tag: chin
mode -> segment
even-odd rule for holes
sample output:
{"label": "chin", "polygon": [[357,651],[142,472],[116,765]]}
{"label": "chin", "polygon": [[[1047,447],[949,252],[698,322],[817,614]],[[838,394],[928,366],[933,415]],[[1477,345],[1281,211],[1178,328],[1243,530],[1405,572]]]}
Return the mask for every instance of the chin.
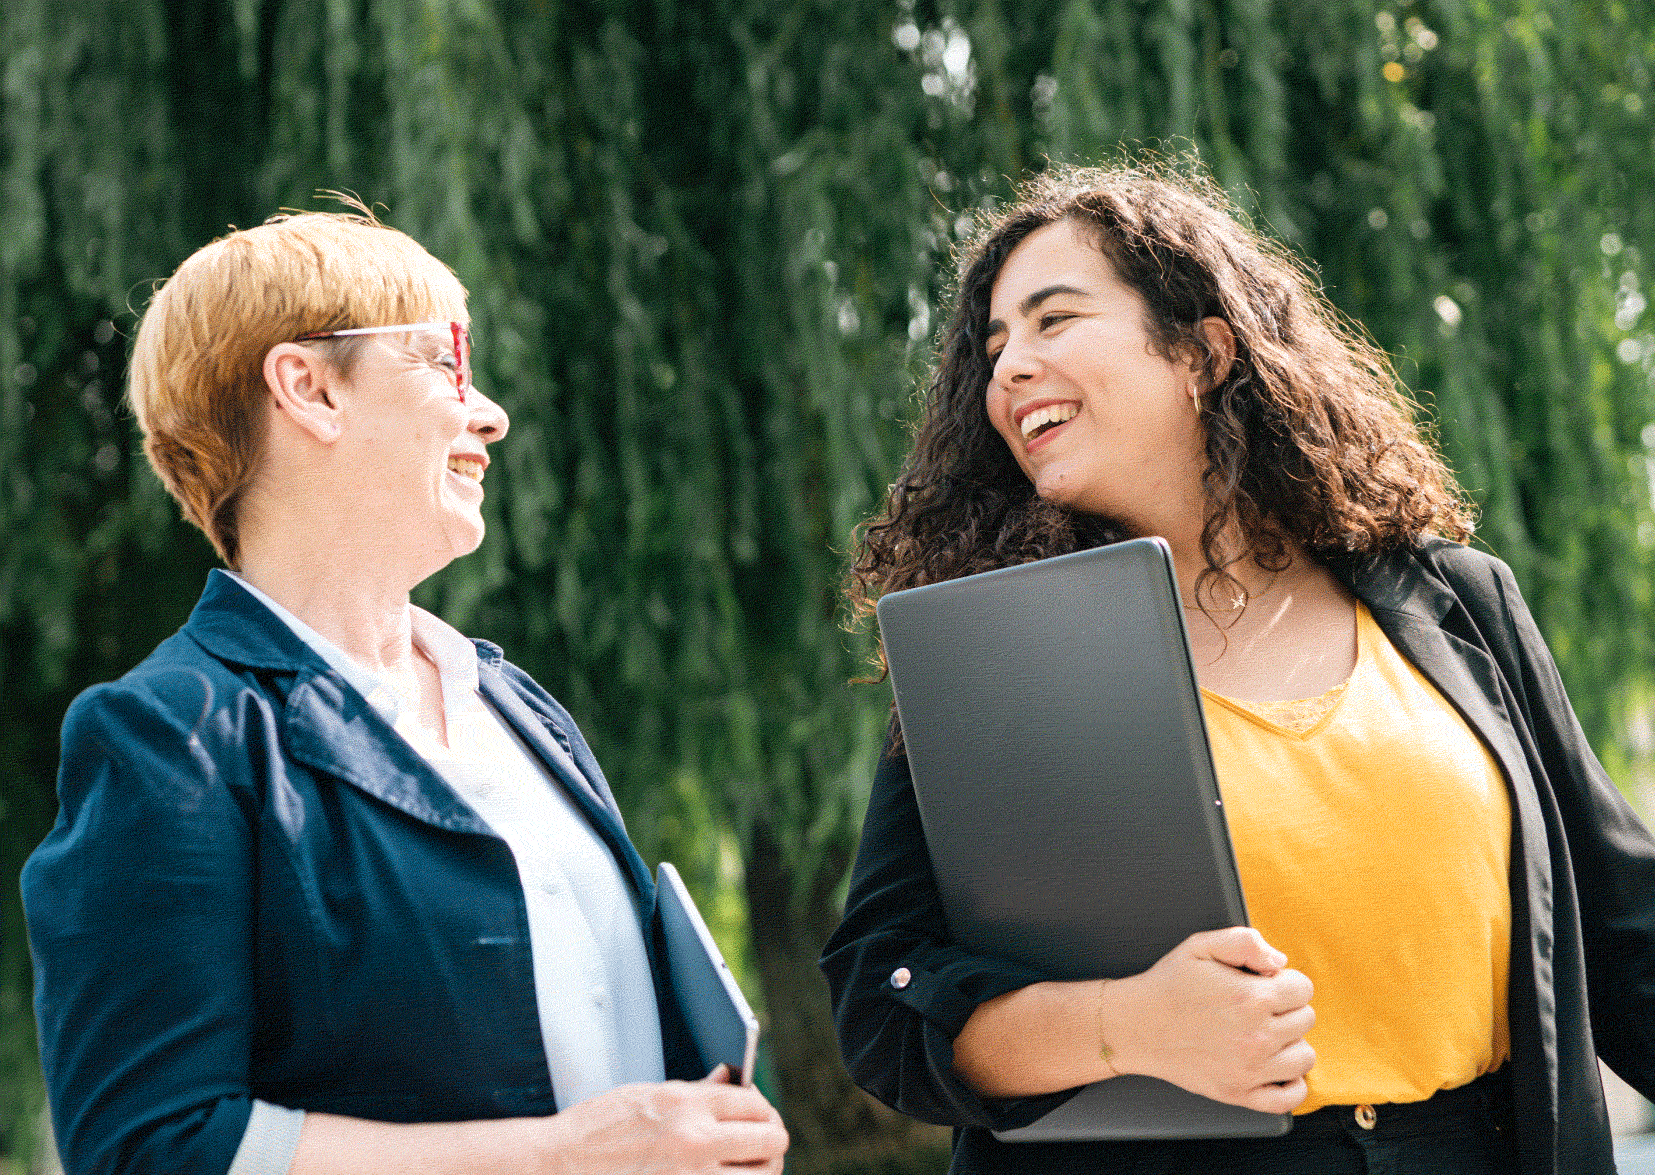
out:
{"label": "chin", "polygon": [[480,547],[486,532],[485,525],[480,517],[454,522],[446,527],[444,533],[448,555],[445,563],[461,558],[474,552]]}
{"label": "chin", "polygon": [[1085,510],[1082,500],[1085,496],[1084,489],[1075,479],[1066,477],[1061,471],[1051,471],[1034,479],[1035,492],[1042,499],[1052,504],[1071,510]]}
{"label": "chin", "polygon": [[485,529],[480,523],[473,532],[456,542],[453,557],[458,558],[468,555],[474,552],[480,547],[485,536]]}

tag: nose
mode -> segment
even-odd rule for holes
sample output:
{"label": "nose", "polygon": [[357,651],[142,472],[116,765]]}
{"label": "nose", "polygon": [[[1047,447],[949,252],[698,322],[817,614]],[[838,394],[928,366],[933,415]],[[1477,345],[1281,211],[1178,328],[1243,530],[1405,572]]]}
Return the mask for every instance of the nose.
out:
{"label": "nose", "polygon": [[467,389],[466,406],[469,411],[468,429],[477,434],[487,445],[504,438],[509,428],[509,417],[499,405],[480,390],[476,383],[472,382]]}
{"label": "nose", "polygon": [[1008,388],[1032,379],[1038,373],[1040,366],[1038,357],[1033,349],[1014,336],[1008,338],[1005,345],[995,358],[992,378]]}

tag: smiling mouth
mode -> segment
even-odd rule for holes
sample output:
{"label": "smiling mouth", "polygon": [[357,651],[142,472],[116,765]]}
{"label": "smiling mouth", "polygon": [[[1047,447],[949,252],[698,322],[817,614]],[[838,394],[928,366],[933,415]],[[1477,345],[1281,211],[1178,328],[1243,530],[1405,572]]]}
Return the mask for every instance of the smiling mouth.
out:
{"label": "smiling mouth", "polygon": [[1046,406],[1032,411],[1020,421],[1019,425],[1021,433],[1025,441],[1030,441],[1072,419],[1078,412],[1078,403],[1066,402]]}
{"label": "smiling mouth", "polygon": [[448,469],[462,476],[478,482],[483,480],[485,466],[481,461],[465,457],[451,456],[446,464]]}

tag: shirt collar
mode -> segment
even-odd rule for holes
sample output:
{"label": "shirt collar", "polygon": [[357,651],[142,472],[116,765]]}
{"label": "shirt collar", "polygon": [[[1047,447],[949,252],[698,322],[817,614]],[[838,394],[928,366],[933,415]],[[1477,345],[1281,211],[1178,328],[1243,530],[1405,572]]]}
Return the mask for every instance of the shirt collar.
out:
{"label": "shirt collar", "polygon": [[[224,574],[261,603],[392,724],[410,704],[383,674],[372,672],[257,587],[233,571]],[[414,644],[430,658],[440,674],[445,714],[455,715],[467,699],[475,698],[479,684],[477,649],[467,637],[428,611],[410,604],[410,629]]]}

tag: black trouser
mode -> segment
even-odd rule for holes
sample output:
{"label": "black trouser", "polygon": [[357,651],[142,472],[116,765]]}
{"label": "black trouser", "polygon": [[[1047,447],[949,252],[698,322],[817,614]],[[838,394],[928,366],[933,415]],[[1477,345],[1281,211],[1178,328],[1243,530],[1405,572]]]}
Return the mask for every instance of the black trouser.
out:
{"label": "black trouser", "polygon": [[956,1168],[977,1171],[1088,1175],[1509,1175],[1517,1169],[1507,1075],[1501,1071],[1419,1103],[1381,1104],[1372,1107],[1330,1106],[1298,1118],[1291,1133],[1276,1138],[1057,1144],[994,1144],[981,1148],[967,1144],[956,1157]]}

